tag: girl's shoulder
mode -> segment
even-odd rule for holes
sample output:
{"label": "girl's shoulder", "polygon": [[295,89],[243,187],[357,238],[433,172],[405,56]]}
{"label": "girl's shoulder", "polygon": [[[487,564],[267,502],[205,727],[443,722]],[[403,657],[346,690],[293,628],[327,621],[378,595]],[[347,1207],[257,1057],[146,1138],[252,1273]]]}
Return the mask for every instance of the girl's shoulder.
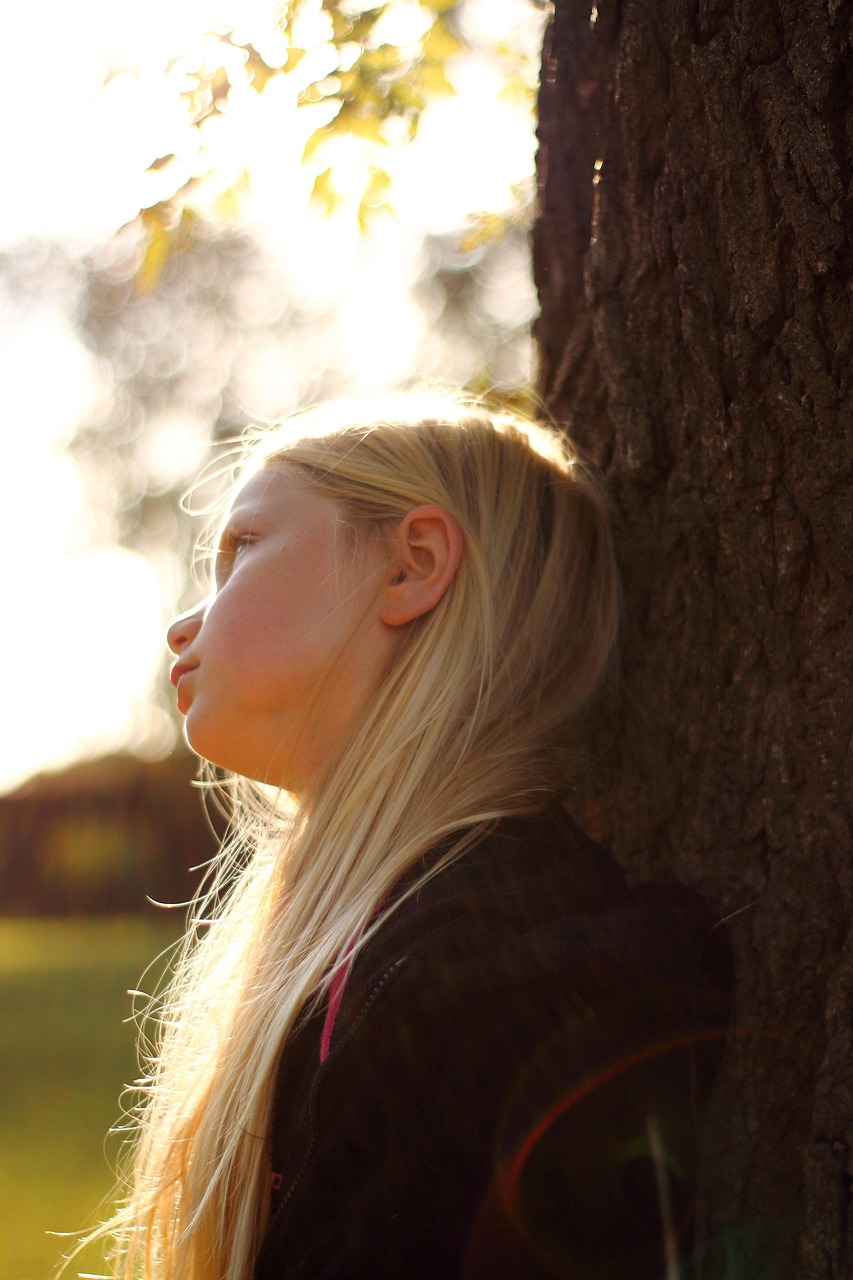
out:
{"label": "girl's shoulder", "polygon": [[728,942],[717,916],[701,896],[676,882],[629,885],[621,867],[562,811],[554,813],[504,819],[465,852],[415,888],[440,850],[411,870],[389,897],[384,919],[361,951],[350,975],[345,996],[350,1017],[376,997],[378,987],[408,972],[403,986],[415,986],[446,1007],[482,1006],[494,999],[520,1016],[545,1006],[553,1017],[555,1001],[570,1008],[642,1000],[644,995],[658,1003],[668,991],[673,999],[708,1005],[709,1020],[724,1021],[730,983]]}
{"label": "girl's shoulder", "polygon": [[[725,995],[707,969],[708,940],[722,938],[713,913],[698,896],[676,885],[631,887],[614,861],[565,818],[541,816],[503,821],[457,859],[436,869],[428,859],[401,881],[352,965],[322,1066],[319,1061],[320,1029],[308,1044],[307,1087],[282,1090],[279,1145],[308,1151],[285,1195],[257,1278],[297,1274],[279,1263],[283,1257],[320,1259],[298,1274],[339,1278],[384,1274],[524,1277],[566,1274],[579,1258],[585,1274],[639,1280],[661,1274],[656,1165],[648,1160],[648,1116],[662,1116],[675,1207],[687,1233],[693,1192],[694,1114],[711,1088],[725,1024]],[[565,1258],[555,1270],[541,1269],[517,1238],[520,1222],[523,1240],[549,1239]],[[503,1221],[500,1199],[486,1195],[497,1177],[513,1186],[513,1223]],[[476,1236],[485,1249],[483,1266],[469,1270],[470,1242]],[[330,1223],[330,1202],[341,1207]]]}
{"label": "girl's shoulder", "polygon": [[371,949],[393,951],[402,948],[425,959],[471,954],[492,944],[500,948],[546,928],[557,933],[593,927],[605,938],[613,927],[642,937],[664,929],[676,948],[705,940],[718,926],[718,916],[698,893],[676,882],[629,884],[624,871],[607,851],[588,837],[562,809],[547,813],[507,818],[488,829],[460,856],[442,867],[443,848],[430,852],[405,875],[388,897]]}
{"label": "girl's shoulder", "polygon": [[504,935],[522,933],[550,921],[601,914],[626,904],[631,899],[625,876],[612,857],[587,837],[563,811],[505,818],[475,833],[464,853],[442,865],[449,843],[427,853],[400,881],[387,900],[394,910],[387,912],[388,941],[405,932],[415,946],[420,938],[425,948],[453,935],[473,941],[477,935],[499,930]]}

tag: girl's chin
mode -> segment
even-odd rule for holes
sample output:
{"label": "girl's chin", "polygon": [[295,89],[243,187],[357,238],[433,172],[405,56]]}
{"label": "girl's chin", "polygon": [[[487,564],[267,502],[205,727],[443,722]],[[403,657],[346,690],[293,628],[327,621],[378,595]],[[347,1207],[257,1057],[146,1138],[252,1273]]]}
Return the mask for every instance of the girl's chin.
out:
{"label": "girl's chin", "polygon": [[306,784],[297,777],[298,770],[285,769],[278,760],[275,765],[262,764],[255,759],[248,759],[235,752],[221,749],[187,719],[184,725],[184,737],[189,749],[203,761],[217,769],[242,777],[249,781],[297,795],[302,793]]}

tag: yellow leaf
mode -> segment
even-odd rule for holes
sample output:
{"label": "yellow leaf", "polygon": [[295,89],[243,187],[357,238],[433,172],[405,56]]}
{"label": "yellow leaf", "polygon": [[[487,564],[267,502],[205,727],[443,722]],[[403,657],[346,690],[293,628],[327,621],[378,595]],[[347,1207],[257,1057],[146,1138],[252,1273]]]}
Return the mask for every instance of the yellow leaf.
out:
{"label": "yellow leaf", "polygon": [[375,211],[381,208],[387,209],[389,207],[386,200],[391,188],[391,179],[387,171],[375,165],[370,165],[370,176],[362,198],[362,204]]}
{"label": "yellow leaf", "polygon": [[426,95],[438,96],[455,95],[454,87],[447,78],[443,66],[427,63],[421,65],[417,72],[421,90]]}
{"label": "yellow leaf", "polygon": [[185,252],[195,243],[199,222],[197,214],[185,204],[182,210],[178,224],[173,234],[174,248],[176,252]]}
{"label": "yellow leaf", "polygon": [[268,81],[277,74],[277,70],[270,68],[266,64],[259,60],[258,62],[249,65],[250,79],[251,86],[257,93],[262,93]]}
{"label": "yellow leaf", "polygon": [[231,220],[239,214],[243,201],[250,188],[250,178],[248,170],[244,168],[234,183],[218,195],[215,205],[218,214],[224,220]]}
{"label": "yellow leaf", "polygon": [[301,0],[280,0],[276,6],[275,21],[278,27],[284,35],[288,35],[292,28],[295,19],[301,6]]}
{"label": "yellow leaf", "polygon": [[338,82],[338,92],[342,98],[353,97],[358,92],[359,84],[359,75],[357,67],[344,71],[339,70],[336,74],[336,78]]}
{"label": "yellow leaf", "polygon": [[423,57],[430,62],[441,62],[460,53],[461,47],[460,42],[443,19],[436,19],[426,36],[423,45]]}
{"label": "yellow leaf", "polygon": [[147,172],[157,172],[162,170],[172,161],[176,158],[174,153],[169,153],[155,159],[147,168]]}
{"label": "yellow leaf", "polygon": [[341,133],[346,133],[383,146],[387,146],[388,142],[381,129],[381,120],[374,116],[366,116],[358,113],[346,104],[328,127],[334,132]]}
{"label": "yellow leaf", "polygon": [[351,39],[363,44],[369,41],[376,23],[386,10],[387,5],[382,5],[378,7],[365,10],[353,21]]}
{"label": "yellow leaf", "polygon": [[328,167],[316,176],[312,189],[311,198],[321,206],[324,216],[328,216],[332,214],[340,202],[340,197],[334,186],[332,179],[333,173],[332,167]]}
{"label": "yellow leaf", "polygon": [[506,215],[484,212],[471,216],[468,229],[459,237],[459,247],[461,251],[470,253],[479,250],[487,244],[501,239],[507,232],[510,221]]}
{"label": "yellow leaf", "polygon": [[425,101],[420,85],[420,78],[418,73],[412,72],[398,80],[390,87],[389,94],[390,99],[400,108],[405,111],[419,112],[425,105]]}
{"label": "yellow leaf", "polygon": [[298,66],[305,54],[306,50],[295,46],[289,46],[287,56],[283,69],[287,74],[293,70]]}
{"label": "yellow leaf", "polygon": [[392,206],[386,198],[391,190],[391,179],[388,173],[379,166],[373,165],[369,167],[370,175],[359,203],[357,216],[360,230],[363,234],[378,214],[384,212],[388,213],[393,212]]}
{"label": "yellow leaf", "polygon": [[141,219],[146,239],[146,244],[141,263],[135,279],[136,288],[139,293],[148,294],[152,293],[158,283],[172,247],[172,236],[167,223],[167,214],[164,206],[159,204],[141,211]]}
{"label": "yellow leaf", "polygon": [[259,93],[263,91],[269,79],[279,73],[282,68],[275,68],[270,66],[259,52],[249,41],[244,44],[234,46],[242,49],[246,55],[246,67],[252,87]]}
{"label": "yellow leaf", "polygon": [[359,59],[358,64],[366,73],[376,76],[393,72],[403,64],[404,60],[403,54],[399,47],[389,44],[381,44],[377,48],[365,50]]}
{"label": "yellow leaf", "polygon": [[224,67],[219,66],[209,78],[209,85],[213,103],[221,109],[226,105],[231,86],[227,72]]}
{"label": "yellow leaf", "polygon": [[320,147],[332,137],[332,129],[331,125],[327,124],[313,131],[309,137],[304,148],[302,159],[303,163],[312,157]]}
{"label": "yellow leaf", "polygon": [[328,12],[331,18],[333,35],[333,43],[338,44],[351,38],[353,27],[353,22],[348,18],[341,14],[337,8],[324,5],[324,9]]}
{"label": "yellow leaf", "polygon": [[524,82],[519,78],[513,78],[503,85],[498,96],[499,101],[526,105],[534,103],[536,92],[534,85]]}

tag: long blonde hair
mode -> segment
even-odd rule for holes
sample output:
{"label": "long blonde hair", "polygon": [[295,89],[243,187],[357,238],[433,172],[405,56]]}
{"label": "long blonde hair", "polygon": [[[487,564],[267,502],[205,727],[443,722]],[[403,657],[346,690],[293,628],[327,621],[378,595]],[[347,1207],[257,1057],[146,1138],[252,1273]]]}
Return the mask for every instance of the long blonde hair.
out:
{"label": "long blonde hair", "polygon": [[463,562],[439,606],[406,628],[387,672],[338,761],[331,762],[319,792],[288,808],[249,788],[243,794],[237,829],[196,912],[206,923],[189,934],[168,996],[157,1013],[159,1042],[144,1090],[128,1197],[105,1229],[115,1242],[115,1275],[155,1280],[248,1280],[260,1242],[268,1180],[268,1138],[278,1059],[306,1012],[317,1007],[351,940],[369,938],[374,907],[423,853],[445,840],[452,858],[502,815],[540,810],[565,792],[569,775],[577,768],[577,717],[603,682],[615,649],[619,592],[605,499],[595,479],[558,432],[476,406],[442,401],[437,409],[408,405],[383,414],[313,412],[269,433],[254,454],[254,466],[298,465],[309,486],[339,503],[358,543],[422,503],[439,504],[455,516],[464,534]]}

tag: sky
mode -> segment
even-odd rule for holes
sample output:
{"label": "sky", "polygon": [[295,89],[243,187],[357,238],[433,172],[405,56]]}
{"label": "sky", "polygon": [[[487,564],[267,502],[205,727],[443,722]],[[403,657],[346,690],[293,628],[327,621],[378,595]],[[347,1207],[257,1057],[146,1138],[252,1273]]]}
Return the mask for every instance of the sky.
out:
{"label": "sky", "polygon": [[[67,290],[30,297],[0,296],[0,427],[7,464],[1,481],[8,540],[5,581],[7,625],[0,630],[0,669],[5,671],[0,742],[0,790],[10,789],[37,771],[126,746],[151,756],[164,753],[174,741],[174,727],[149,695],[169,669],[163,634],[170,606],[155,568],[144,557],[108,543],[89,506],[82,479],[65,451],[76,427],[104,391],[99,367],[77,337]],[[429,319],[413,301],[422,234],[459,232],[472,212],[507,209],[514,187],[534,172],[532,111],[502,97],[501,71],[483,58],[472,57],[452,67],[456,96],[438,101],[425,115],[416,145],[395,149],[388,162],[393,172],[396,216],[360,240],[348,214],[324,220],[307,199],[313,176],[299,166],[304,141],[316,121],[294,106],[295,87],[283,76],[264,92],[235,94],[210,143],[209,204],[247,166],[252,182],[237,216],[270,256],[284,261],[292,288],[306,300],[336,308],[332,335],[352,394],[382,390],[408,376],[429,343]],[[5,18],[0,60],[0,111],[4,126],[5,199],[0,204],[0,253],[14,254],[18,245],[55,240],[77,255],[107,241],[144,206],[165,194],[164,177],[145,172],[153,159],[173,151],[189,167],[198,159],[175,86],[180,70],[205,56],[205,32],[228,27],[265,50],[274,47],[273,0],[149,0],[144,7],[126,0],[44,0],[40,5],[16,5]],[[465,17],[474,40],[501,32],[536,53],[542,17],[528,0],[466,0]],[[287,409],[288,382],[277,351],[259,339],[248,361],[247,406],[261,418]],[[535,307],[529,279],[512,280],[512,302],[524,319]],[[395,1],[391,16],[401,29],[418,18],[416,5]],[[362,161],[351,157],[355,184]]]}

